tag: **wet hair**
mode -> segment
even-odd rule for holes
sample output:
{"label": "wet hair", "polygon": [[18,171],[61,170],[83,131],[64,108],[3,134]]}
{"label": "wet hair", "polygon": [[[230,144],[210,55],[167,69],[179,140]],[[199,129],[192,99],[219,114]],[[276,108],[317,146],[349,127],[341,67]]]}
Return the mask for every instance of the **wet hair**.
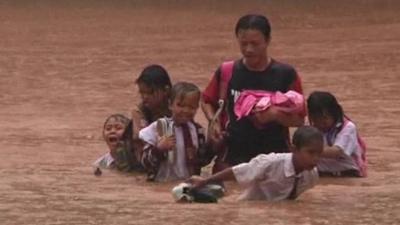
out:
{"label": "wet hair", "polygon": [[200,95],[200,90],[195,84],[188,82],[179,82],[172,86],[170,100],[170,104],[172,104],[175,100],[177,98],[183,99],[184,97],[190,93],[196,93]]}
{"label": "wet hair", "polygon": [[106,119],[103,126],[103,129],[105,129],[107,123],[112,119],[118,120],[117,121],[122,123],[126,128],[129,125],[130,121],[130,119],[124,115],[122,114],[113,114],[106,118]]}
{"label": "wet hair", "polygon": [[149,87],[154,91],[155,90],[161,90],[170,89],[172,85],[171,82],[170,77],[168,73],[163,67],[159,65],[154,64],[146,67],[143,70],[135,82],[137,84],[141,83],[144,84]]}
{"label": "wet hair", "polygon": [[344,114],[343,110],[341,106],[337,101],[336,99],[331,93],[322,91],[316,91],[311,93],[307,100],[307,105],[309,117],[312,117],[317,118],[326,115],[332,116],[333,120],[334,118],[335,123],[342,122],[343,120]]}
{"label": "wet hair", "polygon": [[235,35],[238,36],[239,31],[242,30],[254,29],[260,31],[264,36],[266,40],[270,39],[271,35],[271,27],[269,21],[265,16],[256,14],[249,14],[242,16],[238,21],[235,28]]}
{"label": "wet hair", "polygon": [[103,132],[105,131],[106,125],[111,119],[115,119],[116,121],[120,122],[125,126],[124,131],[122,135],[122,140],[130,140],[130,137],[132,137],[133,131],[133,125],[132,120],[129,119],[129,118],[122,114],[111,114],[105,121],[103,127]]}
{"label": "wet hair", "polygon": [[317,128],[310,126],[301,126],[294,132],[292,140],[293,145],[298,149],[303,148],[301,147],[307,146],[315,141],[323,142],[323,135]]}

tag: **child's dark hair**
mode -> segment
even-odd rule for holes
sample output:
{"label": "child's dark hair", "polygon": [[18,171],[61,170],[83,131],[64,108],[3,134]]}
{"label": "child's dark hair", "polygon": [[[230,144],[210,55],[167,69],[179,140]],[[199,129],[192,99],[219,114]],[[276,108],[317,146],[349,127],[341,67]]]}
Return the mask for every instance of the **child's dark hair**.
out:
{"label": "child's dark hair", "polygon": [[200,90],[195,84],[188,82],[179,82],[175,84],[174,84],[171,91],[170,101],[171,105],[175,100],[177,97],[181,99],[185,97],[188,93],[198,93],[200,96]]}
{"label": "child's dark hair", "polygon": [[322,116],[326,114],[333,117],[335,123],[342,122],[344,115],[343,109],[336,99],[332,94],[328,92],[319,91],[315,91],[310,94],[310,95],[307,100],[307,104],[309,117],[312,117],[317,118]]}
{"label": "child's dark hair", "polygon": [[260,31],[264,36],[266,40],[269,40],[271,36],[271,28],[270,24],[268,20],[265,16],[256,14],[248,14],[243,16],[238,20],[238,21],[235,28],[235,35],[238,36],[239,31],[242,30],[254,29]]}
{"label": "child's dark hair", "polygon": [[168,73],[163,67],[159,65],[154,64],[146,67],[143,70],[139,76],[136,80],[136,84],[142,83],[148,86],[154,90],[160,89],[163,90],[167,88],[170,89],[172,85],[171,82],[170,77]]}
{"label": "child's dark hair", "polygon": [[301,126],[294,132],[292,140],[293,145],[298,149],[302,148],[302,147],[306,146],[315,141],[318,141],[323,142],[323,135],[317,128],[310,126]]}
{"label": "child's dark hair", "polygon": [[107,124],[109,120],[113,118],[122,123],[126,126],[130,123],[130,119],[124,115],[122,114],[113,114],[106,118],[106,119],[103,126],[103,129],[105,129],[106,125]]}

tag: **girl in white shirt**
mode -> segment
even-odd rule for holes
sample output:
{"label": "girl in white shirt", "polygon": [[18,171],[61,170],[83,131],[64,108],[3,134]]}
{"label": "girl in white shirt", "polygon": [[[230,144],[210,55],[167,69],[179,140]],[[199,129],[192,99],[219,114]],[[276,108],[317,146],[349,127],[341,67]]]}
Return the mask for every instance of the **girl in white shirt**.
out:
{"label": "girl in white shirt", "polygon": [[356,126],[349,118],[345,116],[342,108],[333,95],[328,92],[316,91],[311,93],[307,100],[309,120],[311,125],[314,126],[324,133],[324,137],[325,147],[317,166],[321,176],[334,176],[357,177],[366,177],[366,148],[365,144],[359,136],[357,130]]}
{"label": "girl in white shirt", "polygon": [[148,180],[153,181],[169,181],[182,179],[186,179],[192,175],[196,174],[200,174],[201,167],[206,165],[210,162],[214,155],[213,151],[209,148],[205,141],[204,129],[193,120],[199,106],[200,96],[200,91],[198,87],[191,83],[185,82],[178,82],[172,88],[169,103],[169,107],[173,116],[159,119],[140,131],[138,137],[146,143],[141,157],[141,161],[148,174]]}

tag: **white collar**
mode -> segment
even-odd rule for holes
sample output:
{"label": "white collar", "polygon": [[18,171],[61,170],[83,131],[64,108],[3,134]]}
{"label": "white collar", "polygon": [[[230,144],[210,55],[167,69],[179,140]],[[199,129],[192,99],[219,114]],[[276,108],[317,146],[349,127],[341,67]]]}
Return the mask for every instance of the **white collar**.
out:
{"label": "white collar", "polygon": [[[286,177],[291,177],[296,176],[296,173],[294,168],[293,161],[293,153],[289,153],[289,156],[284,158],[284,172]],[[298,178],[301,174],[300,172],[297,176]]]}
{"label": "white collar", "polygon": [[289,157],[286,157],[284,162],[283,169],[286,177],[301,177],[303,176],[303,172],[301,172],[298,174],[296,174],[296,170],[294,169],[293,160],[293,153],[289,153]]}

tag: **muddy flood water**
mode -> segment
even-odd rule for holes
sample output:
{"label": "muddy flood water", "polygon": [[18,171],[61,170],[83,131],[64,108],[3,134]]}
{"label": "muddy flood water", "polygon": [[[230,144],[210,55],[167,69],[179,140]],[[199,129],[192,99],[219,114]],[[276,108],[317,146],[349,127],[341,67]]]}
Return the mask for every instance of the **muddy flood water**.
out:
{"label": "muddy flood water", "polygon": [[[180,224],[330,224],[400,224],[400,72],[400,1],[393,0],[315,1],[280,0],[250,1],[184,0],[58,1],[6,1],[0,0],[0,225],[49,224],[133,224],[144,225],[161,224],[165,225]],[[336,95],[347,113],[357,124],[368,145],[369,175],[366,179],[345,178],[341,179],[323,178],[315,188],[308,191],[293,202],[268,203],[264,202],[237,202],[240,190],[234,183],[228,183],[229,194],[217,204],[176,204],[169,191],[176,183],[155,184],[146,182],[144,176],[105,171],[100,178],[93,175],[92,161],[108,150],[102,139],[103,120],[111,113],[120,112],[128,115],[139,98],[133,81],[146,64],[159,63],[166,67],[175,82],[183,80],[194,82],[204,88],[215,69],[223,61],[241,56],[233,32],[237,19],[247,12],[258,12],[269,16],[273,29],[270,53],[274,58],[295,65],[302,78],[305,95],[314,90],[328,90]],[[205,119],[199,110],[197,119],[205,126]]]}

